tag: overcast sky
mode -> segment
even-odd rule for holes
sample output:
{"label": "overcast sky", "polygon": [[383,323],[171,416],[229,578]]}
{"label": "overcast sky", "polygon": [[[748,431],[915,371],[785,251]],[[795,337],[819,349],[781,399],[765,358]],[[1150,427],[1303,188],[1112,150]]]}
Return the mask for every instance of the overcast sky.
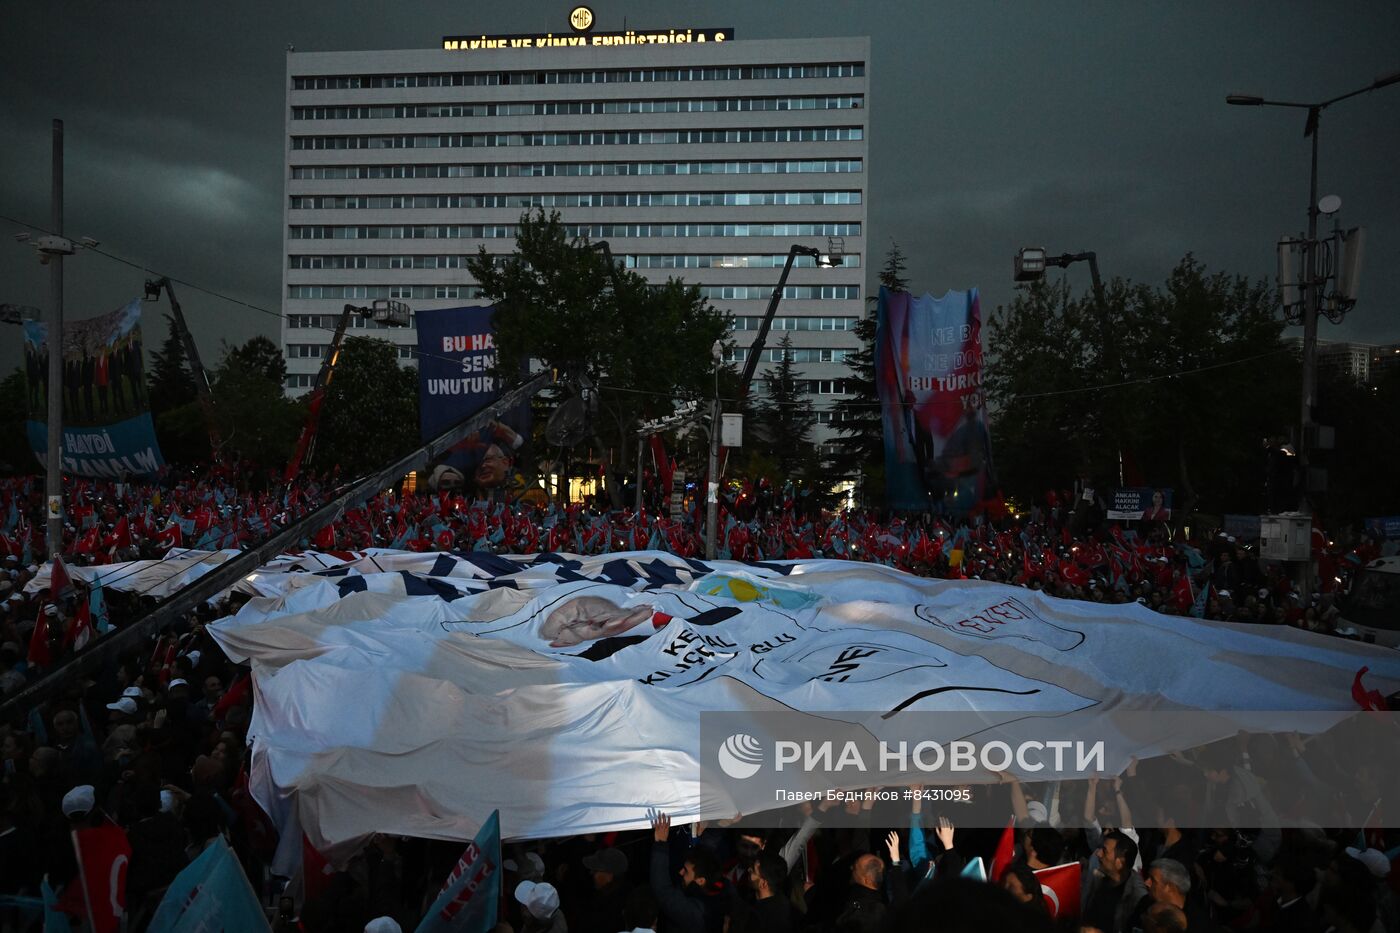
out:
{"label": "overcast sky", "polygon": [[[846,35],[872,37],[868,270],[873,275],[891,238],[905,249],[915,290],[980,287],[985,314],[1011,298],[1011,256],[1024,244],[1060,251],[1097,250],[1103,274],[1159,283],[1188,250],[1213,269],[1272,278],[1276,240],[1305,228],[1309,151],[1299,110],[1228,107],[1223,97],[1234,90],[1301,102],[1336,96],[1400,68],[1400,2],[1217,2],[837,2],[645,0],[626,5],[597,0],[597,28],[735,26],[738,39]],[[42,225],[49,221],[50,119],[66,121],[66,233],[99,239],[104,249],[265,309],[279,311],[285,50],[435,48],[443,34],[560,31],[570,2],[251,0],[221,4],[167,0],[7,1],[0,42],[0,214]],[[1400,343],[1400,180],[1400,84],[1341,103],[1322,117],[1320,192],[1342,197],[1341,222],[1368,228],[1360,304],[1340,328],[1323,323],[1323,338]],[[81,318],[113,309],[140,292],[144,274],[99,256],[81,254],[67,263],[66,314]],[[203,352],[212,363],[220,343],[278,331],[276,318],[185,288],[180,297]],[[24,228],[0,219],[0,302],[47,306],[48,271],[10,236]],[[0,344],[0,367],[18,363],[18,330],[6,329]],[[165,335],[158,316],[147,316],[148,344]],[[1081,265],[1067,272],[1076,287],[1088,288],[1088,271]]]}

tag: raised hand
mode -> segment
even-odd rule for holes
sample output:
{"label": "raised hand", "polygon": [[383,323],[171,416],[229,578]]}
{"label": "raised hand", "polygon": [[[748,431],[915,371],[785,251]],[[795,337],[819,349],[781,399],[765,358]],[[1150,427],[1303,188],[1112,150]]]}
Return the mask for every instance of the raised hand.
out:
{"label": "raised hand", "polygon": [[669,815],[659,811],[652,811],[651,821],[653,830],[654,838],[655,842],[666,842],[669,838],[671,822]]}
{"label": "raised hand", "polygon": [[952,850],[953,844],[955,829],[950,820],[944,816],[939,816],[935,833],[939,841],[943,846],[945,850]]}

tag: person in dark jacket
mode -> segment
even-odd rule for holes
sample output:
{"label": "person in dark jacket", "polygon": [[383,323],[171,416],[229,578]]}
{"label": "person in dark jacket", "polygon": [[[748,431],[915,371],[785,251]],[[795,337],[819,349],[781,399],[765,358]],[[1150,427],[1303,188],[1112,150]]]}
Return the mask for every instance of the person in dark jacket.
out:
{"label": "person in dark jacket", "polygon": [[676,886],[670,879],[669,846],[670,818],[665,814],[657,814],[653,820],[654,842],[651,855],[650,881],[670,933],[722,933],[725,917],[729,910],[729,890],[723,881],[721,868],[716,857],[706,849],[695,847],[687,851],[679,875],[682,885]]}
{"label": "person in dark jacket", "polygon": [[882,890],[884,875],[884,862],[877,856],[870,853],[858,857],[851,870],[851,886],[842,910],[835,922],[836,933],[874,933],[884,926],[887,913],[887,906]]}
{"label": "person in dark jacket", "polygon": [[592,875],[592,890],[583,907],[571,920],[571,927],[574,933],[617,933],[625,928],[625,909],[631,886],[627,878],[628,860],[620,849],[609,847],[583,858],[581,863]]}
{"label": "person in dark jacket", "polygon": [[791,933],[794,926],[794,910],[788,891],[789,868],[783,857],[773,852],[759,853],[748,869],[748,888],[753,897],[752,903],[734,898],[734,915],[729,933]]}

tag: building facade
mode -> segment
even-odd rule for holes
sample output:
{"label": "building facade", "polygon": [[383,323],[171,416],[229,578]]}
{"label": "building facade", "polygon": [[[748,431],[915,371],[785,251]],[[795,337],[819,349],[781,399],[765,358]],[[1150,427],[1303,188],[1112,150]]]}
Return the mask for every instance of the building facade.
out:
{"label": "building facade", "polygon": [[[1319,339],[1317,345],[1317,365],[1319,374],[1338,376],[1363,385],[1373,384],[1386,373],[1400,367],[1400,345],[1394,344],[1379,345],[1344,341],[1332,341]],[[1302,341],[1301,337],[1291,337],[1288,342],[1301,352]]]}
{"label": "building facade", "polygon": [[[829,438],[830,406],[842,396],[845,354],[858,346],[850,329],[865,313],[869,41],[867,37],[449,50],[288,52],[282,340],[291,395],[305,392],[313,383],[342,307],[384,297],[406,302],[417,316],[441,308],[485,303],[464,264],[483,244],[490,253],[511,253],[519,216],[526,209],[558,210],[571,233],[608,241],[615,257],[653,282],[676,276],[699,286],[714,306],[735,315],[736,360],[743,360],[793,243],[843,254],[843,266],[826,269],[803,257],[790,277],[758,373],[765,372],[781,338],[791,335],[798,372],[820,418],[818,441]],[[398,344],[402,365],[413,365],[414,329],[386,328],[373,334]],[[349,333],[365,335],[376,325],[356,319]]]}

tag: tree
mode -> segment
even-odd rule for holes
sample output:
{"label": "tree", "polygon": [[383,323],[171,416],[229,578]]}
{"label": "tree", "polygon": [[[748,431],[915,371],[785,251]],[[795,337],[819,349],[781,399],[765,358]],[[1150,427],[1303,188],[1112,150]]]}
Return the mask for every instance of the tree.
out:
{"label": "tree", "polygon": [[28,377],[24,367],[18,367],[0,383],[0,472],[15,473],[31,473],[38,470],[38,462],[34,457],[28,440],[26,424]]}
{"label": "tree", "polygon": [[256,336],[238,347],[225,344],[223,357],[213,376],[213,390],[216,422],[226,450],[262,466],[279,466],[285,463],[291,452],[305,415],[304,407],[284,396],[285,367],[279,349],[265,336]]}
{"label": "tree", "polygon": [[781,355],[778,365],[768,370],[762,377],[765,388],[764,397],[754,404],[755,427],[765,443],[760,454],[771,462],[776,472],[768,477],[776,486],[790,480],[809,478],[815,473],[816,453],[811,437],[816,418],[809,399],[796,378],[790,335],[785,334],[780,344]]}
{"label": "tree", "polygon": [[274,341],[264,335],[256,335],[237,348],[224,342],[221,368],[235,367],[242,372],[259,375],[280,387],[285,382],[286,374],[285,360],[282,351]]}
{"label": "tree", "polygon": [[[869,507],[878,505],[884,501],[884,451],[883,418],[875,375],[875,343],[877,335],[877,320],[873,312],[856,323],[854,333],[860,344],[859,349],[848,351],[845,362],[850,374],[845,379],[847,394],[834,405],[833,427],[838,436],[831,441],[838,451],[831,464],[839,476],[857,478],[861,504]],[[880,285],[891,291],[908,291],[908,282],[905,276],[906,260],[898,244],[892,240],[884,265],[879,274]]]}
{"label": "tree", "polygon": [[416,371],[399,366],[396,345],[378,338],[352,337],[346,339],[326,390],[313,459],[316,468],[327,469],[338,466],[348,475],[360,475],[385,465],[414,448],[419,441],[418,390]]}
{"label": "tree", "polygon": [[152,413],[157,414],[186,405],[194,396],[196,388],[185,349],[172,315],[168,313],[164,315],[168,328],[168,333],[159,350],[151,353],[151,364],[148,377],[150,402]]}
{"label": "tree", "polygon": [[1117,485],[1119,452],[1124,456],[1125,482],[1175,488],[1175,510],[1185,512],[1199,505],[1216,512],[1256,506],[1263,481],[1262,440],[1288,423],[1295,383],[1286,377],[1293,369],[1283,344],[1271,286],[1222,273],[1210,274],[1188,253],[1160,289],[1116,279],[1107,287],[1103,310],[1088,296],[1074,297],[1067,285],[1037,284],[1020,292],[1009,308],[999,308],[988,328],[993,358],[983,379],[994,411],[993,438],[1002,480],[1008,491],[1036,497],[1047,488],[1085,475],[1102,486]]}
{"label": "tree", "polygon": [[608,268],[606,260],[585,239],[570,239],[558,214],[527,213],[521,216],[515,254],[507,257],[491,256],[484,248],[466,264],[485,295],[495,303],[496,374],[504,386],[517,380],[531,358],[566,375],[583,374],[596,385],[599,408],[592,441],[607,472],[607,485],[614,507],[622,506],[622,485],[616,478],[617,468],[635,462],[636,423],[673,412],[673,400],[712,398],[715,373],[710,347],[727,334],[728,319],[703,300],[698,289],[673,278],[663,285],[653,285],[634,272]]}

